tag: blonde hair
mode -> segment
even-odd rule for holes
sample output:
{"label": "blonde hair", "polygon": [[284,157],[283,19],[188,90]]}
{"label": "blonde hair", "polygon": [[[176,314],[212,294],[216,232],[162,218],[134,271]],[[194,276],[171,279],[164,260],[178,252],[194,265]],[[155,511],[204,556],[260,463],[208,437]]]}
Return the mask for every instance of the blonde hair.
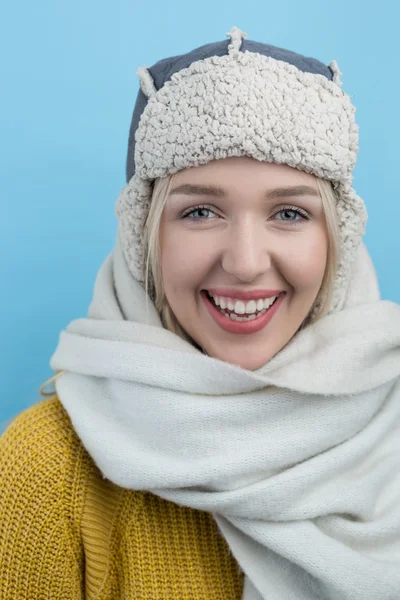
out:
{"label": "blonde hair", "polygon": [[[181,327],[172,310],[165,295],[161,269],[159,233],[161,218],[174,178],[174,174],[166,177],[157,179],[154,184],[152,199],[144,230],[144,241],[147,252],[147,257],[145,275],[145,281],[146,297],[149,293],[149,278],[152,284],[155,308],[159,314],[165,328],[171,331],[187,341],[195,343]],[[319,307],[315,316],[311,319],[311,313],[314,307],[315,302],[298,330],[300,330],[312,322],[318,321],[328,312],[333,292],[333,286],[337,271],[339,258],[340,237],[338,220],[336,210],[336,196],[331,182],[316,177],[316,181],[321,200],[326,223],[328,238],[327,263],[324,275],[319,292],[317,296]]]}
{"label": "blonde hair", "polygon": [[[196,341],[191,338],[180,325],[167,300],[164,289],[161,268],[159,236],[161,218],[174,178],[173,174],[166,177],[157,179],[154,183],[152,198],[144,229],[144,246],[147,253],[145,272],[145,283],[146,297],[149,298],[149,279],[151,282],[155,308],[159,314],[164,327],[201,350]],[[338,220],[336,210],[336,196],[331,182],[315,177],[320,196],[325,217],[328,239],[327,264],[319,292],[317,296],[320,305],[316,315],[311,319],[311,313],[314,307],[315,302],[298,330],[298,332],[312,322],[318,321],[328,312],[333,292],[333,286],[337,271],[339,258],[340,238]],[[41,386],[40,394],[45,397],[55,396],[55,392],[44,392],[45,388],[66,371],[59,371]]]}

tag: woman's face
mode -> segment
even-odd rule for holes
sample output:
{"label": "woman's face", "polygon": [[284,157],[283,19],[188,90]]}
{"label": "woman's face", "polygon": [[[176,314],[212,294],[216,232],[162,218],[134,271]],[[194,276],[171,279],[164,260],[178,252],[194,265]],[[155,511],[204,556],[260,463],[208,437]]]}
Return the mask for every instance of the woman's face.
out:
{"label": "woman's face", "polygon": [[[326,268],[328,240],[322,205],[314,176],[284,165],[262,162],[245,156],[212,161],[202,166],[183,170],[176,174],[163,212],[160,227],[161,266],[166,297],[179,323],[188,334],[208,355],[249,370],[255,370],[265,364],[288,343],[303,322],[318,294]],[[221,299],[219,308],[210,300],[206,291],[213,290]],[[258,293],[261,298],[251,300],[241,297],[241,292]],[[282,294],[269,309],[266,297]],[[250,311],[251,320],[244,322],[244,310]]]}

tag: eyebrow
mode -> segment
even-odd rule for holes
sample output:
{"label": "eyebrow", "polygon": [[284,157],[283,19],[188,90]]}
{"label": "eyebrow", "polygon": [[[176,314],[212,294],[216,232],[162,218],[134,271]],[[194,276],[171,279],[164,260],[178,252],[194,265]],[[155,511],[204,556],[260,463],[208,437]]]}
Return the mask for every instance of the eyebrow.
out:
{"label": "eyebrow", "polygon": [[[318,190],[310,186],[304,185],[297,185],[299,186],[279,187],[266,191],[264,195],[265,199],[268,200],[279,198],[283,198],[305,196],[310,196],[319,197],[319,193]],[[196,196],[201,195],[219,197],[226,197],[227,195],[224,189],[218,186],[204,185],[183,184],[171,190],[169,196],[182,194],[192,196]]]}

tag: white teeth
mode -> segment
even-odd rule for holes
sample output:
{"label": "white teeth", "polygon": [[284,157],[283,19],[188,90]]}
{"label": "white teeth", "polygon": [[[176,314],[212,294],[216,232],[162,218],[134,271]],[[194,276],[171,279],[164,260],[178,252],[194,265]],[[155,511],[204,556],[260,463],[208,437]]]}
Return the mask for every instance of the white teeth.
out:
{"label": "white teeth", "polygon": [[224,312],[222,313],[225,317],[229,318],[234,321],[240,321],[240,322],[253,320],[258,318],[266,312],[266,309],[262,310],[258,315],[253,314],[245,317],[241,317],[233,313],[228,314]]}
{"label": "white teeth", "polygon": [[236,301],[234,307],[234,312],[237,314],[243,314],[246,312],[246,308],[245,304],[241,301]]}
{"label": "white teeth", "polygon": [[[227,306],[227,304],[224,298],[221,297],[220,300],[220,304],[219,304],[221,308],[221,309],[225,309]],[[230,310],[232,310],[231,308]]]}
{"label": "white teeth", "polygon": [[[246,304],[246,308],[245,310],[246,314],[252,314],[256,312],[257,310],[257,302],[253,300],[251,300]],[[264,307],[262,306],[260,310]]]}
{"label": "white teeth", "polygon": [[266,299],[263,302],[264,309],[266,309],[270,307],[276,299],[279,296],[274,296],[274,297]]}
{"label": "white teeth", "polygon": [[220,297],[216,295],[210,294],[214,301],[216,305],[220,307],[222,310],[226,308],[231,311],[233,311],[238,315],[242,315],[246,314],[251,315],[258,312],[268,309],[273,303],[278,296],[275,296],[270,298],[260,299],[256,301],[255,300],[251,300],[246,303],[239,300],[235,301],[230,298]]}

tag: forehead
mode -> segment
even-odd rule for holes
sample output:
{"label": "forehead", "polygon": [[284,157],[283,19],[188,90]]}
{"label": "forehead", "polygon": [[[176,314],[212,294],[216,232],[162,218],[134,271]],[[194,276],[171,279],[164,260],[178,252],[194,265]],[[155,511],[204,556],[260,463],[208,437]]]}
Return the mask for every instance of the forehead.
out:
{"label": "forehead", "polygon": [[[214,194],[222,196],[236,191],[257,192],[292,186],[306,186],[317,191],[316,176],[282,164],[264,162],[248,157],[231,157],[226,159],[214,160],[206,164],[180,171],[174,175],[171,190],[176,190],[186,184],[194,186],[208,185],[219,189],[220,193]],[[180,193],[187,193],[187,189]]]}

